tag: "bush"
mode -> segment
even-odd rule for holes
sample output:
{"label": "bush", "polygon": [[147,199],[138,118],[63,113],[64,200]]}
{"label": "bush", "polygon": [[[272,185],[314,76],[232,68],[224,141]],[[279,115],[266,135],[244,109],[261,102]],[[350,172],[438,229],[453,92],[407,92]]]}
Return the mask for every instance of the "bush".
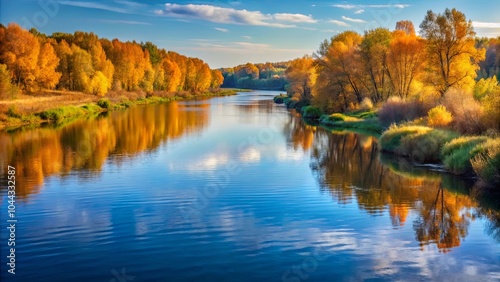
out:
{"label": "bush", "polygon": [[454,129],[464,134],[479,134],[485,131],[485,125],[481,122],[483,113],[480,104],[473,98],[472,94],[458,89],[451,89],[444,94],[443,105],[452,113],[454,121],[453,121],[452,125]]}
{"label": "bush", "polygon": [[433,108],[428,112],[428,124],[429,126],[442,127],[449,125],[452,121],[453,120],[452,115],[451,113],[447,111],[445,107],[441,105],[438,106]]}
{"label": "bush", "polygon": [[400,123],[404,121],[410,121],[420,117],[424,117],[427,113],[426,108],[421,102],[417,101],[405,101],[395,98],[391,98],[382,106],[378,112],[378,116],[380,121],[383,126],[388,126],[395,123],[396,124]]}
{"label": "bush", "polygon": [[302,107],[310,105],[309,104],[309,102],[305,100],[301,100],[297,98],[289,98],[284,100],[284,104],[285,104],[287,108],[301,109]]}
{"label": "bush", "polygon": [[321,117],[322,113],[320,109],[316,107],[312,106],[305,106],[302,110],[303,117],[305,118],[314,119],[318,119]]}
{"label": "bush", "polygon": [[109,109],[110,105],[110,101],[107,99],[100,99],[97,101],[97,105],[101,107],[101,108],[108,109]]}
{"label": "bush", "polygon": [[76,117],[84,114],[84,110],[81,108],[73,106],[63,106],[65,107],[61,107],[53,109],[52,109],[42,112],[39,114],[41,118],[46,120],[53,121],[57,122],[70,117]]}
{"label": "bush", "polygon": [[273,99],[275,103],[279,104],[283,104],[286,98],[287,100],[288,96],[285,94],[279,94],[279,95],[274,97]]}
{"label": "bush", "polygon": [[22,115],[21,114],[19,111],[17,106],[15,105],[13,105],[9,107],[7,111],[7,116],[15,118],[21,118]]}
{"label": "bush", "polygon": [[365,110],[371,110],[373,108],[373,104],[371,99],[367,97],[365,97],[362,101],[360,105],[360,109]]}
{"label": "bush", "polygon": [[494,91],[490,92],[483,98],[482,103],[484,111],[481,122],[485,127],[494,131],[500,131],[500,86],[497,86]]}
{"label": "bush", "polygon": [[428,131],[411,134],[409,134],[401,138],[399,146],[394,150],[397,154],[409,157],[412,160],[419,163],[435,163],[440,161],[440,152],[445,143],[450,141],[458,136],[458,134],[454,132],[446,130],[434,129]]}
{"label": "bush", "polygon": [[485,142],[476,146],[472,152],[475,155],[471,161],[472,166],[477,175],[482,179],[488,184],[494,187],[500,187],[500,138],[496,138],[494,139],[489,139]]}
{"label": "bush", "polygon": [[482,143],[486,141],[488,137],[480,136],[474,136],[472,137],[462,137],[456,138],[452,140],[444,145],[441,151],[441,157],[446,169],[451,172],[455,174],[463,174],[472,172],[472,168],[471,159],[474,157],[473,150],[477,145]]}
{"label": "bush", "polygon": [[401,143],[401,139],[407,135],[412,134],[424,133],[432,130],[432,128],[423,126],[399,126],[393,125],[382,134],[379,140],[379,145],[383,151],[394,152],[398,148]]}

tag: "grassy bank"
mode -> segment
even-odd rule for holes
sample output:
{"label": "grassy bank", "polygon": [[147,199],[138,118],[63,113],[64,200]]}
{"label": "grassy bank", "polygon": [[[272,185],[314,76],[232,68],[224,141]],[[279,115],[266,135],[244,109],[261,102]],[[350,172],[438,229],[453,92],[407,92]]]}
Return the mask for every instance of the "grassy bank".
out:
{"label": "grassy bank", "polygon": [[289,108],[294,108],[300,111],[304,119],[316,121],[330,129],[351,129],[367,131],[380,135],[379,142],[379,150],[408,158],[413,164],[436,164],[443,167],[446,171],[458,175],[479,177],[484,183],[491,187],[500,187],[500,137],[474,136],[462,136],[455,131],[440,127],[424,126],[422,118],[414,121],[402,121],[398,124],[394,124],[388,127],[384,127],[377,116],[377,112],[372,110],[361,110],[345,113],[323,114],[320,109],[307,105],[302,101],[295,101],[284,94],[274,97],[275,103],[284,104]]}
{"label": "grassy bank", "polygon": [[44,123],[59,123],[65,120],[73,119],[103,112],[124,109],[137,105],[163,103],[171,101],[234,95],[241,90],[237,89],[222,89],[217,92],[198,93],[194,94],[185,92],[172,93],[158,92],[148,95],[143,92],[128,92],[124,91],[114,92],[110,92],[105,98],[101,98],[94,95],[85,94],[77,92],[59,92],[54,91],[42,93],[36,97],[23,95],[18,99],[10,101],[0,101],[0,130],[14,128],[22,126],[31,125],[35,126]]}

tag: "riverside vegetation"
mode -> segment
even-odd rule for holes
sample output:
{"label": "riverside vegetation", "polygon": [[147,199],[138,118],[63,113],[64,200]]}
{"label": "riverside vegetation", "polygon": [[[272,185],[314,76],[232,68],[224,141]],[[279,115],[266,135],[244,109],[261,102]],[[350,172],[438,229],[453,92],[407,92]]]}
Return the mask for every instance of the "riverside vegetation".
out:
{"label": "riverside vegetation", "polygon": [[[93,33],[77,31],[73,34],[57,32],[49,36],[41,33],[35,29],[26,30],[12,22],[6,27],[0,24],[0,101],[0,128],[26,124],[34,124],[44,121],[57,121],[67,118],[119,108],[127,107],[133,104],[160,102],[172,100],[230,94],[236,92],[228,90],[222,91],[219,88],[224,78],[219,70],[211,70],[207,64],[198,58],[192,58],[159,48],[151,42],[122,42],[117,39],[110,40],[99,37]],[[110,104],[101,101],[100,106],[95,104],[100,98],[110,98]]]}
{"label": "riverside vegetation", "polygon": [[289,81],[287,93],[275,97],[274,101],[299,110],[303,117],[333,128],[352,128],[370,131],[379,136],[379,146],[381,150],[409,158],[415,164],[440,164],[451,173],[467,176],[479,176],[485,187],[493,187],[495,192],[499,192],[500,182],[500,87],[497,79],[500,75],[500,39],[476,39],[472,24],[463,13],[454,9],[447,9],[440,15],[429,10],[420,26],[420,37],[416,33],[411,21],[399,21],[394,31],[382,28],[367,31],[362,35],[349,31],[343,32],[321,43],[319,50],[311,56],[305,56],[291,62],[285,73]]}

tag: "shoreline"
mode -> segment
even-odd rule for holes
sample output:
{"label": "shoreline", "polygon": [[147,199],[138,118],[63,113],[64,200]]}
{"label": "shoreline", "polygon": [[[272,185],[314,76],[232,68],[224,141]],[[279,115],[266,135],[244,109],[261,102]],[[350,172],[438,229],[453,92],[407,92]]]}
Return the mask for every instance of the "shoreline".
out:
{"label": "shoreline", "polygon": [[[16,130],[25,127],[38,127],[47,124],[55,124],[70,120],[97,114],[125,109],[136,105],[157,104],[175,101],[228,96],[237,95],[238,92],[249,92],[249,90],[241,89],[233,89],[225,88],[215,92],[207,92],[196,95],[192,93],[179,95],[179,92],[166,97],[157,95],[134,97],[138,94],[135,92],[121,92],[119,97],[103,97],[99,98],[93,95],[87,95],[86,99],[81,99],[73,101],[69,104],[65,104],[69,100],[60,100],[58,105],[41,110],[37,110],[25,113],[19,111],[15,100],[4,101],[0,101],[0,105],[7,109],[2,110],[3,117],[0,121],[0,131],[7,131]],[[56,96],[42,96],[37,99],[48,99],[58,97]],[[16,101],[23,101],[21,98]]]}
{"label": "shoreline", "polygon": [[497,188],[498,161],[494,153],[500,142],[500,138],[483,136],[468,136],[460,134],[451,130],[426,126],[403,124],[392,125],[386,129],[381,125],[375,111],[369,110],[359,110],[348,113],[336,113],[329,115],[323,113],[316,108],[309,105],[303,105],[299,102],[293,101],[284,94],[274,97],[275,104],[284,104],[286,108],[296,110],[304,121],[320,126],[330,131],[343,130],[372,135],[378,138],[378,152],[390,154],[396,157],[407,159],[412,166],[420,168],[439,167],[440,172],[449,174],[466,179],[474,179],[479,182],[481,186],[493,193],[500,193]]}

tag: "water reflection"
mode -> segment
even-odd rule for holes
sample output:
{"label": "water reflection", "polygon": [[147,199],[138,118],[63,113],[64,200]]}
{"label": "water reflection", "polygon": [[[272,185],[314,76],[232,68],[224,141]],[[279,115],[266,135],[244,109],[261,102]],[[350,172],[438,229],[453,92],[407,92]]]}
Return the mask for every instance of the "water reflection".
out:
{"label": "water reflection", "polygon": [[[477,201],[471,197],[469,188],[471,184],[464,180],[447,174],[416,168],[405,160],[378,154],[376,137],[350,133],[331,133],[321,128],[313,129],[298,119],[289,123],[289,130],[296,143],[308,144],[312,143],[310,167],[318,180],[321,190],[328,193],[340,204],[357,203],[359,208],[374,216],[389,213],[393,229],[406,225],[409,215],[413,213],[412,222],[416,240],[420,243],[421,249],[430,244],[435,245],[441,252],[447,252],[454,247],[458,247],[467,235],[470,223],[480,215],[493,219],[488,230],[493,235],[498,237],[498,218],[499,212],[489,208],[481,208]],[[313,134],[315,141],[311,141]]]}
{"label": "water reflection", "polygon": [[16,167],[17,175],[17,187],[16,194],[21,199],[38,192],[46,177],[54,175],[66,176],[71,172],[80,173],[80,177],[86,177],[90,174],[99,174],[108,159],[119,164],[123,162],[125,158],[136,155],[141,152],[154,150],[164,143],[190,133],[198,132],[209,123],[209,103],[188,104],[173,102],[161,106],[155,105],[133,108],[124,111],[114,112],[106,116],[94,117],[86,119],[80,119],[68,124],[57,127],[47,127],[30,130],[22,130],[11,132],[0,132],[0,138],[2,173],[6,171],[5,166],[10,165]]}

